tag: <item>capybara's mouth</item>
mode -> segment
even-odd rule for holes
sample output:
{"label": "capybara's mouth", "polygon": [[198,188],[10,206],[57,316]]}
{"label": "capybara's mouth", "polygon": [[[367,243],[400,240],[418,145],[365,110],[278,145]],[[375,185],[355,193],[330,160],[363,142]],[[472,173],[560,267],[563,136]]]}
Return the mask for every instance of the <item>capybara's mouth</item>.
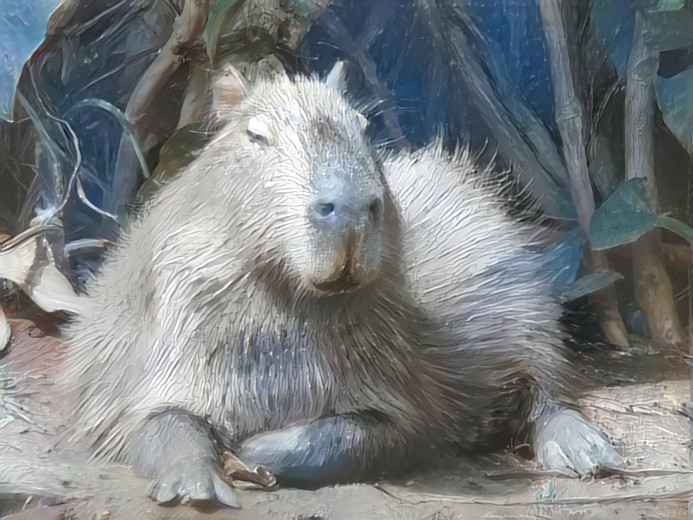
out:
{"label": "capybara's mouth", "polygon": [[343,293],[354,289],[360,286],[364,280],[355,275],[354,268],[353,262],[351,256],[348,256],[344,262],[329,279],[318,281],[313,281],[313,285],[320,291],[335,293]]}
{"label": "capybara's mouth", "polygon": [[352,250],[353,246],[349,245],[348,252],[343,261],[330,277],[324,280],[318,281],[313,281],[314,287],[321,291],[333,293],[341,293],[351,291],[362,285],[368,281],[365,276],[360,262],[360,258],[354,259]]}
{"label": "capybara's mouth", "polygon": [[349,275],[332,280],[329,280],[321,282],[313,282],[314,287],[323,292],[338,293],[346,292],[355,289],[361,285],[361,282],[354,279]]}

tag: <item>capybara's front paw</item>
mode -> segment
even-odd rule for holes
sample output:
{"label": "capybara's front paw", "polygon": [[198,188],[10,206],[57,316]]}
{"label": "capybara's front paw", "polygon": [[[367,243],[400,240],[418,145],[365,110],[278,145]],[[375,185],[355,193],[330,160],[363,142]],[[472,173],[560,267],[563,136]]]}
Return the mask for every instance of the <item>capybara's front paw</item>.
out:
{"label": "capybara's front paw", "polygon": [[624,461],[604,435],[588,423],[581,414],[573,410],[561,409],[545,416],[540,419],[537,424],[535,447],[538,462],[543,468],[569,474],[576,474],[580,476],[598,473],[601,470],[615,470],[622,469],[625,465]]}
{"label": "capybara's front paw", "polygon": [[240,504],[237,494],[227,483],[223,481],[212,462],[188,457],[184,457],[168,464],[157,481],[154,482],[150,489],[149,496],[162,505],[171,505],[179,502],[183,504],[192,503],[196,504],[217,502],[227,506],[239,508]]}

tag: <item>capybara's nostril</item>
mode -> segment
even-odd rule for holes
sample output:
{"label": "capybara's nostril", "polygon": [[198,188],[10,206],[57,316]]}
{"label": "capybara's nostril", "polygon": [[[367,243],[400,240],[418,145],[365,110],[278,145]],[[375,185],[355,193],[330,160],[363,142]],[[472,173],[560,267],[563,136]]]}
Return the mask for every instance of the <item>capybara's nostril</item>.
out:
{"label": "capybara's nostril", "polygon": [[315,214],[322,218],[326,218],[333,214],[335,210],[335,204],[330,202],[318,202],[313,205],[313,210]]}
{"label": "capybara's nostril", "polygon": [[369,204],[368,209],[368,214],[369,220],[372,224],[376,224],[380,221],[382,210],[382,205],[380,199],[376,198]]}

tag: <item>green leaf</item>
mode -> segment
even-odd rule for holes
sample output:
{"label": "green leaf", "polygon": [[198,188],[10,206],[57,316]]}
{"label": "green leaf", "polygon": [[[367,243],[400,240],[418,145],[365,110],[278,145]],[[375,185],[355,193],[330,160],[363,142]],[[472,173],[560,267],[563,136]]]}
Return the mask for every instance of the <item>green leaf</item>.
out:
{"label": "green leaf", "polygon": [[624,78],[633,38],[633,31],[637,4],[620,0],[599,0],[590,3],[589,32],[599,46],[606,54],[610,63],[615,69],[619,77]]}
{"label": "green leaf", "polygon": [[670,217],[666,216],[660,216],[658,223],[659,226],[668,230],[686,239],[689,243],[693,245],[693,228],[680,221]]}
{"label": "green leaf", "polygon": [[605,288],[624,277],[619,273],[614,271],[605,271],[603,272],[598,272],[586,275],[581,277],[572,283],[562,294],[560,298],[563,301],[570,301]]}
{"label": "green leaf", "polygon": [[207,53],[210,59],[213,63],[216,55],[218,41],[222,30],[238,7],[238,0],[212,0],[210,3],[207,22],[203,31],[203,40],[205,41]]}
{"label": "green leaf", "polygon": [[693,104],[693,69],[688,69],[670,78],[658,77],[655,86],[657,102],[666,125],[690,155],[693,155],[693,112],[691,108]]}
{"label": "green leaf", "polygon": [[646,42],[649,47],[660,52],[685,47],[693,43],[693,11],[686,8],[676,10],[658,10],[653,12],[645,13],[649,26],[649,30],[646,36]]}
{"label": "green leaf", "polygon": [[652,11],[660,11],[658,12],[667,11],[673,11],[681,9],[685,7],[685,0],[657,0],[655,4],[649,9]]}
{"label": "green leaf", "polygon": [[20,92],[17,97],[19,103],[26,112],[33,124],[37,132],[42,152],[46,155],[47,161],[50,166],[50,178],[53,184],[52,188],[55,192],[56,197],[60,198],[63,192],[62,177],[60,170],[60,163],[59,158],[62,154],[60,148],[50,136],[38,113],[28,101],[24,97]]}
{"label": "green leaf", "polygon": [[592,249],[597,250],[608,249],[623,244],[632,242],[659,225],[659,218],[654,205],[650,199],[643,179],[639,178],[620,184],[611,196],[596,210],[591,219],[589,235]]}
{"label": "green leaf", "polygon": [[61,2],[60,0],[1,0],[0,5],[0,71],[0,118],[11,121],[14,104],[15,92],[24,65],[44,40],[47,24],[51,14]]}
{"label": "green leaf", "polygon": [[624,78],[632,44],[635,25],[635,15],[638,10],[647,20],[646,42],[649,47],[660,52],[685,47],[693,42],[693,10],[685,6],[685,0],[597,0],[590,2],[589,25],[589,34],[606,53],[610,63],[614,66],[619,77]]}
{"label": "green leaf", "polygon": [[656,227],[661,227],[677,234],[693,245],[693,228],[680,221],[666,215],[658,215],[654,206],[647,192],[644,179],[637,178],[621,184],[614,192],[595,212],[591,220],[589,236],[593,250],[601,250],[632,242]]}

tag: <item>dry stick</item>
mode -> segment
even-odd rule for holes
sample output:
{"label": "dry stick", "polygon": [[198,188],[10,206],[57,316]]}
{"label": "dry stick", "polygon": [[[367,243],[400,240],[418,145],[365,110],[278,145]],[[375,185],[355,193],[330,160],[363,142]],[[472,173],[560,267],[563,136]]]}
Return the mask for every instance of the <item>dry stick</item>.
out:
{"label": "dry stick", "polygon": [[[187,60],[187,56],[201,35],[207,20],[208,0],[186,0],[181,14],[175,19],[171,35],[166,43],[160,50],[158,55],[141,78],[131,95],[125,111],[126,117],[133,125],[138,138],[141,143],[145,133],[141,121],[154,99],[167,84],[174,72]],[[130,170],[134,165],[133,154],[130,146],[125,139],[121,139],[115,165],[114,186],[121,182],[126,188],[118,191],[114,188],[109,208],[115,211],[122,204],[131,200],[136,190],[136,182]],[[125,194],[117,197],[117,192]]]}
{"label": "dry stick", "polygon": [[[576,97],[571,71],[567,38],[558,0],[537,0],[541,14],[544,33],[549,51],[552,77],[555,95],[556,120],[563,143],[563,148],[567,166],[571,197],[575,206],[580,227],[587,235],[591,218],[594,212],[594,199],[589,177],[585,143],[583,132],[583,110],[580,100]],[[601,327],[610,342],[620,346],[629,346],[624,324],[618,310],[614,288],[610,286],[592,296],[598,310]],[[603,271],[609,268],[606,255],[602,252],[591,251],[585,254],[586,263],[595,271]]]}
{"label": "dry stick", "polygon": [[[648,48],[645,41],[649,28],[641,13],[637,12],[632,48],[627,65],[625,111],[625,133],[626,179],[645,178],[652,200],[656,201],[656,182],[654,176],[654,139],[653,135],[655,108],[654,87],[659,61],[657,52]],[[658,229],[641,237],[632,247],[633,268],[636,298],[647,317],[653,340],[657,346],[681,342],[683,336],[674,301],[672,285],[665,270],[662,257],[662,246]]]}

